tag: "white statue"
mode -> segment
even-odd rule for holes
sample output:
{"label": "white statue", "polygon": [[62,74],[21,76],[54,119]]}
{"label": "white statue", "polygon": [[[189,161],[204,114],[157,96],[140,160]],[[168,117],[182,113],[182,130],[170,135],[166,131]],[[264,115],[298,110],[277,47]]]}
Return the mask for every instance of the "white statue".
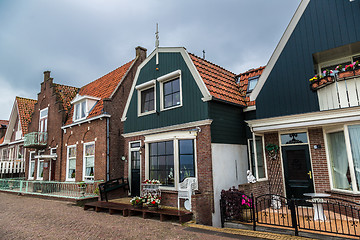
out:
{"label": "white statue", "polygon": [[248,183],[256,183],[256,179],[253,175],[250,170],[247,170],[247,177]]}

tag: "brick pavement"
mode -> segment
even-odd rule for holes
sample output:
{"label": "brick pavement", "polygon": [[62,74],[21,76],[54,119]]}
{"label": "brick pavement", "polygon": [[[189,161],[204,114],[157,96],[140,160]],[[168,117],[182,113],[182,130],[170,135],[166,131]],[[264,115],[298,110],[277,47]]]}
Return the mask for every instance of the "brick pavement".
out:
{"label": "brick pavement", "polygon": [[143,219],[139,217],[124,217],[120,215],[110,215],[104,212],[97,213],[93,211],[84,211],[83,208],[76,206],[72,203],[60,201],[35,198],[31,197],[14,195],[0,192],[0,240],[17,239],[117,239],[221,239],[231,239],[223,236],[198,232],[185,231],[186,227],[172,222],[163,222],[153,219]]}

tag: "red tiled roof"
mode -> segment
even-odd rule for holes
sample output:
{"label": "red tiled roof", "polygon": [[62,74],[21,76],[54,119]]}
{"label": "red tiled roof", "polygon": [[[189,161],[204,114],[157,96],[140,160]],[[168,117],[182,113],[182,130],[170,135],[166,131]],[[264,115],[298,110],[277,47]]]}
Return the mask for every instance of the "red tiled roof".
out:
{"label": "red tiled roof", "polygon": [[57,84],[54,84],[54,88],[59,100],[61,101],[63,108],[66,112],[67,113],[71,108],[71,101],[76,95],[79,90],[80,89],[75,87]]}
{"label": "red tiled roof", "polygon": [[0,143],[1,145],[4,141],[4,137],[5,137],[4,135],[1,139],[0,137]]}
{"label": "red tiled roof", "polygon": [[19,116],[21,123],[22,131],[23,135],[27,134],[28,132],[28,125],[31,120],[31,116],[34,110],[34,107],[37,102],[36,100],[19,97],[16,97],[17,104],[18,108]]}
{"label": "red tiled roof", "polygon": [[235,81],[235,74],[223,68],[190,53],[189,54],[195,66],[206,86],[212,97],[232,103],[238,104],[244,106],[246,106],[245,100],[242,96],[239,91],[239,87]]}
{"label": "red tiled roof", "polygon": [[[125,75],[131,66],[134,61],[133,60],[107,74],[96,80],[80,88],[78,95],[82,96],[86,96],[84,95],[100,98],[100,99],[95,105],[89,114],[87,118],[91,118],[102,114],[103,108],[103,99],[109,98]],[[65,125],[72,124],[72,119],[74,108],[72,107],[69,113],[69,115]]]}
{"label": "red tiled roof", "polygon": [[8,126],[9,122],[8,120],[0,120],[0,128],[1,126],[1,125],[5,125]]}
{"label": "red tiled roof", "polygon": [[262,73],[265,68],[265,66],[261,66],[261,67],[255,69],[251,69],[247,71],[236,76],[237,77],[239,78],[240,92],[242,96],[246,96],[245,99],[247,104],[247,106],[251,106],[255,105],[255,101],[250,101],[249,96],[247,96],[246,97],[248,86],[248,79],[262,74]]}

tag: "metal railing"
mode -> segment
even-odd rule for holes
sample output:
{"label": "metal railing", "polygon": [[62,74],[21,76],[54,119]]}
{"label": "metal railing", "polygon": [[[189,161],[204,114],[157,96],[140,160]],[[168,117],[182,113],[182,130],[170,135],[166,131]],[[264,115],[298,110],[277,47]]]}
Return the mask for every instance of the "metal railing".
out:
{"label": "metal railing", "polygon": [[91,197],[97,197],[97,191],[98,185],[103,181],[85,182],[66,182],[44,181],[33,181],[14,179],[0,179],[0,191],[4,191],[35,195],[38,195],[54,197],[76,199],[81,199]]}
{"label": "metal railing", "polygon": [[46,147],[47,143],[47,139],[48,137],[47,132],[33,132],[26,134],[24,137],[24,147],[27,148],[33,147],[36,148],[42,148]]}
{"label": "metal railing", "polygon": [[[265,225],[280,226],[286,228],[293,229],[296,236],[298,236],[300,230],[306,230],[314,232],[338,234],[344,236],[353,236],[360,237],[360,204],[342,199],[329,197],[296,199],[289,199],[279,195],[270,194],[266,194],[256,197],[255,199],[251,196],[250,198],[237,190],[222,191],[220,204],[222,225],[223,227],[225,221],[229,221],[252,222],[255,231],[257,224]],[[253,204],[249,205],[251,209],[249,212],[251,219],[242,217],[243,206],[248,198]]]}

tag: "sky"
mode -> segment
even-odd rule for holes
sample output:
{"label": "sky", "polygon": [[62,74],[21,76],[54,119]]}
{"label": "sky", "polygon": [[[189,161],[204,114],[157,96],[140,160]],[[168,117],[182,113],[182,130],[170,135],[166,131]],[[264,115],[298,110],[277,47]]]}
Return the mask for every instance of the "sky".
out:
{"label": "sky", "polygon": [[44,71],[50,70],[55,83],[80,87],[104,75],[131,60],[135,57],[135,47],[142,46],[148,50],[148,55],[154,50],[156,25],[158,22],[160,47],[184,47],[195,55],[201,56],[204,49],[206,59],[237,74],[252,68],[266,65],[298,6],[301,0],[175,0],[30,0],[0,0],[0,119],[8,120],[16,96],[37,99]]}

